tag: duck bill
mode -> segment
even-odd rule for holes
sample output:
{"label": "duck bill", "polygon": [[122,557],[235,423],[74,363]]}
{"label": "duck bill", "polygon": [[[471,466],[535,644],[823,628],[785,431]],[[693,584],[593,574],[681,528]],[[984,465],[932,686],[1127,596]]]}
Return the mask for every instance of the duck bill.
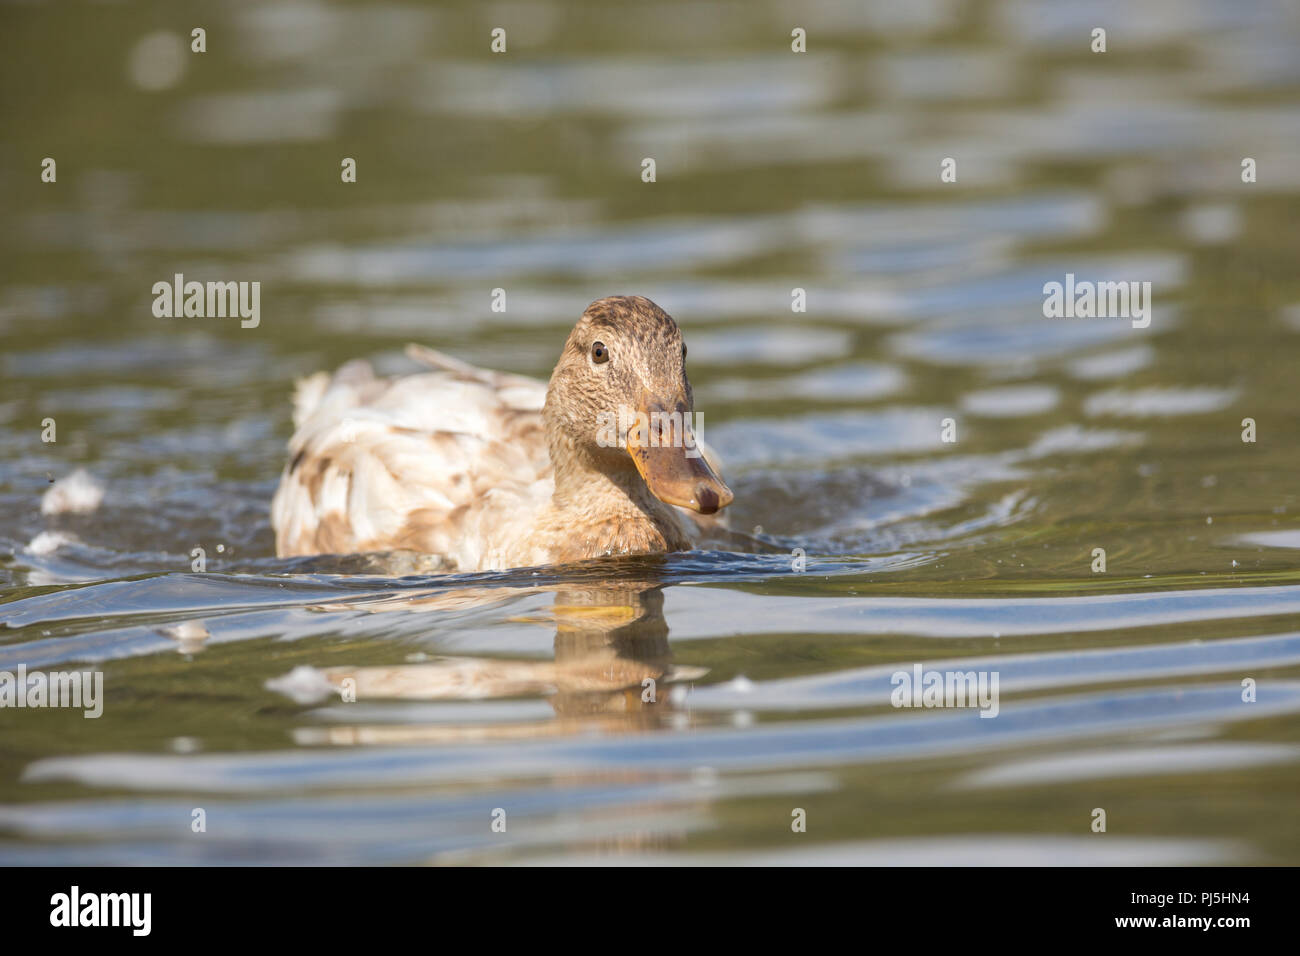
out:
{"label": "duck bill", "polygon": [[[641,428],[628,430],[627,449],[639,473],[652,493],[665,503],[685,508],[704,515],[711,515],[733,502],[734,495],[716,472],[711,468],[689,430],[679,427],[670,434],[657,435],[643,424]],[[655,421],[648,413],[642,413],[646,416],[642,421]]]}

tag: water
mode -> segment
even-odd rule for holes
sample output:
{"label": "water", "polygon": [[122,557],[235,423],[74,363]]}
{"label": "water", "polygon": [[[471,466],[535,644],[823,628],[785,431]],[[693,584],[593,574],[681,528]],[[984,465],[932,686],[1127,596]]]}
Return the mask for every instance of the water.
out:
{"label": "water", "polygon": [[[281,2],[184,9],[160,25],[149,5],[6,6],[0,62],[5,249],[0,296],[0,670],[102,670],[105,713],[0,709],[0,862],[13,863],[789,862],[1300,863],[1300,586],[1294,374],[1300,355],[1299,17],[1287,2],[936,3],[667,5],[621,9],[557,2],[509,6]],[[267,509],[284,458],[293,378],[362,355],[395,372],[411,339],[493,367],[545,377],[583,305],[615,292],[649,295],[682,323],[704,432],[726,461],[734,535],[696,553],[444,578],[369,557],[276,560]],[[262,282],[262,321],[153,318],[151,288],[175,275]],[[1152,282],[1152,320],[1044,318],[1042,285],[1066,276]],[[891,707],[892,676],[914,667],[998,673],[999,711]],[[91,514],[41,514],[42,494],[81,467],[105,493]],[[192,22],[208,28],[207,53],[149,34]],[[1108,24],[1110,53],[1088,52],[1094,24]],[[495,25],[509,28],[509,55],[487,53]],[[788,53],[791,26],[808,29],[809,54]],[[958,182],[938,183],[942,157],[958,158]],[[343,156],[358,159],[357,184],[338,182]],[[640,182],[641,157],[657,158],[658,182]],[[39,182],[42,156],[57,159],[57,183]],[[1241,182],[1242,157],[1256,159],[1258,182]],[[790,312],[794,287],[807,290],[807,313]],[[507,312],[489,310],[495,287],[507,289]]]}

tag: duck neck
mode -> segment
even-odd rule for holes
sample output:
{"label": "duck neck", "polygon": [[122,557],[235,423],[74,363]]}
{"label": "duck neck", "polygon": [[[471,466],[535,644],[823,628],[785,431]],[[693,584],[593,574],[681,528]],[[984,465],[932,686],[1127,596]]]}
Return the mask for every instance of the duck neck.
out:
{"label": "duck neck", "polygon": [[677,550],[691,547],[675,511],[653,495],[629,458],[612,453],[596,456],[566,440],[564,436],[548,436],[555,483],[552,502],[556,512],[604,530],[599,546],[612,551]]}

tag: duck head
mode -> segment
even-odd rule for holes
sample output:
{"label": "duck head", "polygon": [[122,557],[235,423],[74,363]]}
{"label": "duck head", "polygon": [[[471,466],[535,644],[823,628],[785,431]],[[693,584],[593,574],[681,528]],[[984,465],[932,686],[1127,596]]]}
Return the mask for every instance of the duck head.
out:
{"label": "duck head", "polygon": [[660,501],[707,515],[726,507],[735,498],[695,442],[693,394],[685,369],[686,348],[676,321],[651,301],[641,296],[612,296],[593,301],[572,330],[552,376],[543,413],[552,460],[556,470],[557,494],[566,478],[566,465],[572,462],[605,475],[636,498],[642,486]]}

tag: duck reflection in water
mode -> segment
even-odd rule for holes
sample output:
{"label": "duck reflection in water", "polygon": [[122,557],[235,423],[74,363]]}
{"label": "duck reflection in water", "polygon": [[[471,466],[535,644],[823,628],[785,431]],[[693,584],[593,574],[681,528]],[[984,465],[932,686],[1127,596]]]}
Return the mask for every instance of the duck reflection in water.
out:
{"label": "duck reflection in water", "polygon": [[[645,581],[622,580],[527,589],[462,589],[380,602],[384,611],[403,609],[424,613],[500,601],[505,596],[551,591],[556,596],[547,613],[523,619],[555,626],[553,661],[458,656],[391,666],[334,666],[314,673],[320,689],[339,695],[345,703],[314,712],[325,721],[348,720],[348,725],[303,728],[298,735],[300,743],[377,744],[468,741],[562,735],[594,728],[606,732],[641,732],[682,721],[686,716],[672,704],[672,685],[701,678],[707,670],[674,666],[663,609],[663,586]],[[360,715],[349,709],[355,705],[398,701],[480,701],[545,696],[556,719],[476,722],[474,711],[432,723],[417,709],[392,713],[398,724],[368,706]]]}

